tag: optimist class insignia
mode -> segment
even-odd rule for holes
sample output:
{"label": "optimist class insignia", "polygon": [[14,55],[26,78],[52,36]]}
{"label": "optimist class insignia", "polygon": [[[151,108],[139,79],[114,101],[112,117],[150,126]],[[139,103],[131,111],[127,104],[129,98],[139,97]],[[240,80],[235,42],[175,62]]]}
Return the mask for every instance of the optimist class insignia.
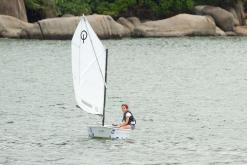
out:
{"label": "optimist class insignia", "polygon": [[81,36],[80,34],[82,41],[83,39],[83,44],[84,42],[87,38],[88,35],[86,31],[84,29],[81,33]]}

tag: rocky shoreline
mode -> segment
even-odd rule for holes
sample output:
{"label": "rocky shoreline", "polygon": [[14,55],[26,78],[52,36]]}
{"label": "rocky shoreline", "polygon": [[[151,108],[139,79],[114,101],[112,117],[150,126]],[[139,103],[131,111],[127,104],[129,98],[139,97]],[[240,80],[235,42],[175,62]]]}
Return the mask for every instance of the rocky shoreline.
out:
{"label": "rocky shoreline", "polygon": [[[116,21],[110,16],[106,15],[97,15],[97,14],[86,16],[95,31],[101,39],[110,39],[114,38],[118,39],[126,37],[169,37],[192,36],[247,36],[247,26],[244,25],[234,9],[228,11],[219,7],[209,6],[195,6],[195,15],[189,14],[181,14],[165,19],[153,21],[148,21],[142,22],[136,17],[125,18],[121,17]],[[81,18],[74,16],[61,17],[44,19],[34,23],[29,23],[12,16],[4,15],[0,15],[0,37],[9,38],[38,39],[70,40],[78,23]]]}

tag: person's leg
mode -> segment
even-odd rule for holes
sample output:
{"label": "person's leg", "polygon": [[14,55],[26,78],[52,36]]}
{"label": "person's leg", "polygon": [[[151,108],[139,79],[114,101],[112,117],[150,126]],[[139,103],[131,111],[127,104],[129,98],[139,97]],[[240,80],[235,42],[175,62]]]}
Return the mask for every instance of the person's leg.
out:
{"label": "person's leg", "polygon": [[131,126],[129,125],[124,125],[126,126],[122,126],[119,128],[127,129],[131,129]]}

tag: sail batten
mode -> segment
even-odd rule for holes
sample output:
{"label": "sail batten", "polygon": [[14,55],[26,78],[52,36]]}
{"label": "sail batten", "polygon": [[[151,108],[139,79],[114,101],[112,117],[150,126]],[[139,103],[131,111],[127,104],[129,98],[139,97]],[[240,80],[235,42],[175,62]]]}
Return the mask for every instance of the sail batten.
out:
{"label": "sail batten", "polygon": [[85,111],[89,113],[103,115],[105,91],[104,93],[105,83],[105,69],[101,69],[106,67],[106,58],[105,49],[103,45],[87,20],[85,16],[80,21],[77,27],[73,36],[71,44],[72,54],[72,65],[73,79],[74,89],[76,101],[79,107]]}

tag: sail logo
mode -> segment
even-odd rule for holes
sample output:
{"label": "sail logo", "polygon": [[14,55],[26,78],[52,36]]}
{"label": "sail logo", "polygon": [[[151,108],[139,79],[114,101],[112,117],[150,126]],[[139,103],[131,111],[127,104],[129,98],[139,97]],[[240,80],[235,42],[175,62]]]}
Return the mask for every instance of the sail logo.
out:
{"label": "sail logo", "polygon": [[84,42],[87,38],[88,35],[86,31],[84,29],[81,33],[81,36],[80,34],[82,41],[83,39],[83,44]]}

